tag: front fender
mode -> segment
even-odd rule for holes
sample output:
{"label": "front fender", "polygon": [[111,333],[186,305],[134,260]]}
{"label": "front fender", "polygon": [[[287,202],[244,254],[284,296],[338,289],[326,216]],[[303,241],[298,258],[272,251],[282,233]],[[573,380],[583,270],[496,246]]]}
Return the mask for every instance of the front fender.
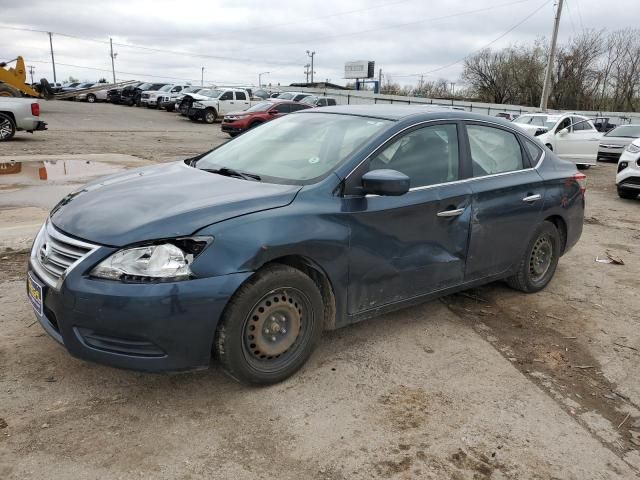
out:
{"label": "front fender", "polygon": [[338,215],[309,213],[309,209],[297,205],[295,209],[291,207],[270,210],[215,224],[200,230],[197,235],[208,235],[214,237],[214,242],[193,262],[192,271],[196,276],[203,277],[226,275],[241,272],[255,272],[267,263],[286,257],[301,257],[320,267],[327,277],[335,295],[336,305],[336,325],[339,326],[346,317],[346,296],[348,281],[348,253],[350,233],[348,226],[341,222]]}

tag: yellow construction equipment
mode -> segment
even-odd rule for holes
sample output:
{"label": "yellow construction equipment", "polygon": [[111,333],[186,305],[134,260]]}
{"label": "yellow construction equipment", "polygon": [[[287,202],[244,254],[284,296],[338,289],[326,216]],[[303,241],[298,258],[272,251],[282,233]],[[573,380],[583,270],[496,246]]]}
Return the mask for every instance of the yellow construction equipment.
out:
{"label": "yellow construction equipment", "polygon": [[[48,97],[51,92],[48,83],[41,81],[39,92],[26,83],[26,72],[24,60],[20,55],[17,58],[8,62],[0,62],[0,96],[11,97],[20,97],[22,91],[22,94],[33,97]],[[7,64],[15,61],[15,68],[7,68]]]}

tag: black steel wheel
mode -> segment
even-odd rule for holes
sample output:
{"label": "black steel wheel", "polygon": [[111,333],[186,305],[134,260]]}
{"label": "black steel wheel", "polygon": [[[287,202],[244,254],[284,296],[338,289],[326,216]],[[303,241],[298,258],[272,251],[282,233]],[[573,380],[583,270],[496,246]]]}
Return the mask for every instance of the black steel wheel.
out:
{"label": "black steel wheel", "polygon": [[16,127],[15,123],[11,117],[5,114],[0,113],[0,141],[7,141],[14,137],[16,131]]}
{"label": "black steel wheel", "polygon": [[227,374],[242,382],[252,384],[271,384],[284,380],[300,368],[311,354],[320,336],[322,328],[323,304],[321,295],[314,281],[299,270],[285,265],[270,265],[257,273],[238,290],[227,307],[216,335],[215,346],[216,354]]}
{"label": "black steel wheel", "polygon": [[527,293],[531,293],[539,291],[546,287],[553,277],[558,263],[561,251],[561,237],[555,225],[548,221],[544,221],[536,230],[528,245],[526,250],[517,267],[516,273],[507,279],[507,283],[513,288]]}

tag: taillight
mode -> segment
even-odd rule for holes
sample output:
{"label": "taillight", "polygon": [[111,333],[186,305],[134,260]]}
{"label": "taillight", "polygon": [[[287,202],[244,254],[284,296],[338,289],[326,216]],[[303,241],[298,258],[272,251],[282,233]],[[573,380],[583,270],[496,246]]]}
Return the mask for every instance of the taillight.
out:
{"label": "taillight", "polygon": [[574,179],[578,184],[580,188],[580,192],[584,194],[586,190],[587,182],[587,178],[585,174],[578,172],[573,177]]}
{"label": "taillight", "polygon": [[40,107],[38,103],[32,103],[31,106],[31,112],[33,116],[39,116],[40,114]]}

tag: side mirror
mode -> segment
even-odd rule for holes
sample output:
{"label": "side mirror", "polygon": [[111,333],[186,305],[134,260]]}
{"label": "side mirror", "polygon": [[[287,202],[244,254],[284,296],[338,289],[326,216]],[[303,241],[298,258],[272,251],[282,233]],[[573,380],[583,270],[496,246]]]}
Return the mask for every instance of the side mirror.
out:
{"label": "side mirror", "polygon": [[569,132],[568,128],[562,128],[558,133],[558,135],[563,136],[568,134]]}
{"label": "side mirror", "polygon": [[410,180],[408,176],[398,171],[389,169],[380,169],[370,171],[363,175],[362,180],[362,186],[365,194],[372,194],[384,196],[400,196],[408,192],[410,187]]}

